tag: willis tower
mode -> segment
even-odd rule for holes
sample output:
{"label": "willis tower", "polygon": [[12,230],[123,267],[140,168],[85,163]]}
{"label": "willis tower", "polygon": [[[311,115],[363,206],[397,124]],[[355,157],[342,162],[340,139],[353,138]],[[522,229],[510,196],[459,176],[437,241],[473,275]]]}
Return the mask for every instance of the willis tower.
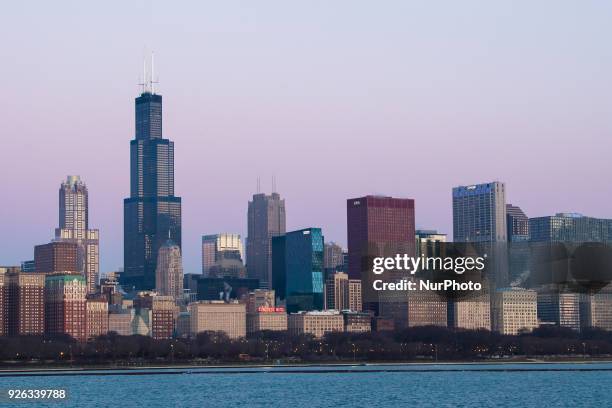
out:
{"label": "willis tower", "polygon": [[130,141],[130,197],[124,200],[124,271],[120,276],[120,282],[125,290],[154,290],[155,284],[158,250],[169,239],[181,247],[181,198],[174,195],[174,142],[162,137],[162,96],[155,92],[152,72],[148,82],[145,69],[144,82],[141,95],[135,99],[135,139]]}

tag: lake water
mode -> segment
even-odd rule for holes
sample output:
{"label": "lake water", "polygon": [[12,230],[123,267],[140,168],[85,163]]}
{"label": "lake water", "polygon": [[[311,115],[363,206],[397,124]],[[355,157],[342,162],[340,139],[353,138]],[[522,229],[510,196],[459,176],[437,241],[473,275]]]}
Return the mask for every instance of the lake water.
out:
{"label": "lake water", "polygon": [[[484,406],[507,407],[597,407],[612,406],[612,364],[608,363],[560,364],[493,364],[379,365],[311,367],[168,369],[117,370],[41,373],[45,376],[0,372],[0,389],[4,395],[0,401],[0,406],[99,407],[273,407],[278,406],[290,408],[323,407],[480,407]],[[7,389],[65,389],[69,397],[64,401],[11,401],[6,398]]]}

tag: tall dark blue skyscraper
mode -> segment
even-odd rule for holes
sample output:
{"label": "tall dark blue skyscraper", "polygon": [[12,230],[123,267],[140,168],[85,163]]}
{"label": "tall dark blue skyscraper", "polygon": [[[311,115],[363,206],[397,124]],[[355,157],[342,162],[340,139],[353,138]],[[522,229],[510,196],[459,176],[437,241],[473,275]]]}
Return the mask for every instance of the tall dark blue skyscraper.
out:
{"label": "tall dark blue skyscraper", "polygon": [[155,288],[155,275],[158,249],[169,239],[181,246],[181,198],[174,195],[174,143],[167,139],[162,138],[162,96],[155,93],[152,79],[143,88],[141,95],[135,99],[135,139],[130,142],[130,197],[124,200],[124,271],[121,275],[120,280],[125,289],[150,290]]}

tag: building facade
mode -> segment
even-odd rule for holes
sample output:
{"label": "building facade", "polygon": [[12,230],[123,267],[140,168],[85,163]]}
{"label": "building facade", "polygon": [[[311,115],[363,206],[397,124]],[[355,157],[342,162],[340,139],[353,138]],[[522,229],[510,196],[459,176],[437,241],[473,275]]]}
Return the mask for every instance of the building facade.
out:
{"label": "building facade", "polygon": [[193,336],[201,332],[208,331],[220,331],[225,333],[230,339],[238,339],[246,336],[246,305],[236,302],[227,303],[222,301],[200,301],[189,305],[188,308],[191,319],[190,329]]}
{"label": "building facade", "polygon": [[324,264],[325,278],[337,272],[347,272],[344,268],[344,251],[341,246],[334,242],[330,242],[324,244]]}
{"label": "building facade", "polygon": [[324,308],[329,309],[342,310],[349,309],[349,283],[348,274],[341,272],[336,272],[328,276],[325,282],[325,303]]}
{"label": "building facade", "polygon": [[272,237],[283,235],[286,231],[286,220],[285,201],[281,199],[279,194],[274,192],[270,195],[260,194],[255,194],[252,199],[248,204],[247,270],[248,277],[254,279],[259,279],[262,289],[271,288],[272,282]]}
{"label": "building facade", "polygon": [[95,293],[99,283],[99,231],[95,229],[89,229],[88,217],[89,213],[88,206],[88,193],[87,186],[81,180],[79,176],[69,176],[61,185],[59,191],[59,225],[55,232],[55,240],[74,243],[77,245],[77,256],[78,270],[86,277],[88,293]]}
{"label": "building facade", "polygon": [[73,242],[54,241],[49,243],[35,246],[34,255],[35,269],[37,273],[70,272],[80,272],[78,262],[78,245]]}
{"label": "building facade", "polygon": [[445,243],[447,239],[447,235],[439,232],[435,230],[425,230],[421,229],[416,231],[416,244],[417,256],[440,256],[440,244]]}
{"label": "building facade", "polygon": [[93,296],[86,299],[86,338],[89,339],[95,338],[99,336],[106,335],[109,331],[109,311],[107,299],[102,296]]}
{"label": "building facade", "polygon": [[[171,339],[175,331],[175,320],[179,311],[176,305],[174,297],[170,296],[159,295],[154,292],[148,292],[140,292],[134,300],[134,307],[140,316],[146,316],[150,311],[150,336],[156,339]],[[147,323],[147,318],[145,317],[143,322]]]}
{"label": "building facade", "polygon": [[342,313],[344,321],[344,332],[361,333],[370,332],[372,329],[372,316],[370,313],[347,311],[343,311]]}
{"label": "building facade", "polygon": [[507,239],[510,242],[523,242],[529,240],[529,219],[520,207],[507,203],[506,208]]}
{"label": "building facade", "polygon": [[45,285],[45,274],[16,272],[7,274],[5,282],[7,291],[6,295],[6,313],[8,327],[7,334],[11,336],[32,335],[40,335],[44,333],[45,311],[44,293]]}
{"label": "building facade", "polygon": [[[415,236],[415,200],[376,196],[366,196],[347,200],[348,273],[350,279],[361,279],[364,310],[379,313],[379,303],[378,293],[372,289],[372,281],[375,277],[371,272],[371,261],[372,257],[393,256],[397,254],[406,254],[413,257],[416,253]],[[388,280],[393,280],[401,278],[392,272],[386,275]]]}
{"label": "building facade", "polygon": [[322,338],[325,334],[333,332],[344,332],[344,319],[341,313],[337,311],[310,311],[308,312],[303,312],[293,313],[288,316],[288,327],[290,334],[296,336],[306,334],[312,335],[316,338]]}
{"label": "building facade", "polygon": [[490,297],[487,293],[472,298],[455,300],[449,300],[448,305],[448,326],[454,328],[470,330],[478,330],[480,329],[491,330],[491,310]]}
{"label": "building facade", "polygon": [[537,310],[537,292],[533,290],[529,290],[520,288],[504,288],[497,291],[494,296],[492,311],[495,315],[493,319],[493,330],[506,335],[516,335],[522,332],[529,332],[538,327]]}
{"label": "building facade", "polygon": [[506,197],[505,184],[497,181],[483,184],[455,187],[452,192],[453,202],[453,238],[455,242],[507,242]]}
{"label": "building facade", "polygon": [[567,327],[577,331],[580,330],[580,293],[552,291],[543,289],[538,291],[537,302],[537,313],[540,324],[549,324],[563,327]]}
{"label": "building facade", "polygon": [[50,335],[67,334],[79,341],[86,341],[86,297],[87,287],[85,277],[76,271],[72,273],[54,273],[46,276],[44,294],[45,292],[45,333]]}
{"label": "building facade", "polygon": [[288,328],[288,320],[285,308],[279,307],[266,307],[262,306],[252,313],[247,313],[247,333],[250,334],[262,331],[286,331]]}
{"label": "building facade", "polygon": [[183,294],[183,272],[181,252],[180,247],[170,240],[167,240],[165,244],[159,249],[156,270],[156,291],[159,295],[166,296],[170,296],[177,300],[181,299]]}
{"label": "building facade", "polygon": [[591,327],[598,328],[605,330],[612,330],[612,293],[608,289],[597,293],[589,294],[580,294],[580,321],[582,329]]}
{"label": "building facade", "polygon": [[158,253],[160,247],[169,239],[181,248],[181,198],[174,195],[174,142],[162,137],[162,96],[155,93],[153,89],[144,87],[142,94],[135,99],[135,137],[130,143],[130,197],[124,200],[124,271],[119,278],[125,290],[151,290],[155,288]]}
{"label": "building facade", "polygon": [[281,236],[273,237],[273,288],[280,299],[286,300],[287,309],[290,313],[307,310],[320,310],[324,308],[323,278],[324,274],[323,269],[324,238],[320,228],[307,228],[301,230],[293,231]]}
{"label": "building facade", "polygon": [[550,216],[531,218],[529,220],[530,241],[535,242],[593,242],[612,243],[612,219],[602,219],[584,216],[576,213],[558,213],[554,216]]}
{"label": "building facade", "polygon": [[206,235],[202,237],[202,273],[204,276],[217,277],[227,277],[246,278],[246,268],[244,265],[244,252],[241,238],[239,234],[221,233],[222,234]]}

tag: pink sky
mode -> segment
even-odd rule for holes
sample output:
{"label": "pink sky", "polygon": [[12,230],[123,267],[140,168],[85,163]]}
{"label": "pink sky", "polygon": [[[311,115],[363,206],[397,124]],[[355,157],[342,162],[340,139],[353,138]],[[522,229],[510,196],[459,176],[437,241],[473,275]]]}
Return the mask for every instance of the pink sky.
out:
{"label": "pink sky", "polygon": [[164,97],[164,136],[175,141],[177,195],[183,196],[183,248],[186,273],[200,271],[200,235],[225,231],[246,234],[247,203],[260,175],[264,192],[269,192],[273,174],[280,193],[287,201],[287,228],[322,227],[326,239],[346,243],[345,199],[370,193],[415,198],[417,226],[452,233],[451,188],[456,185],[497,180],[506,182],[509,202],[521,206],[530,217],[569,210],[612,219],[611,151],[612,147],[612,27],[612,4],[601,2],[444,2],[418,5],[394,0],[381,5],[363,1],[313,2],[196,2],[177,5],[152,2],[105,2],[95,6],[62,1],[34,6],[16,3],[5,6],[0,17],[0,34],[5,39],[0,67],[2,172],[0,178],[3,195],[0,210],[0,264],[15,264],[33,257],[33,245],[50,241],[57,223],[57,189],[67,174],[80,174],[90,190],[90,225],[101,230],[101,265],[103,273],[123,265],[122,200],[129,192],[129,141],[134,137],[133,104],[145,49],[155,49],[160,92]]}

